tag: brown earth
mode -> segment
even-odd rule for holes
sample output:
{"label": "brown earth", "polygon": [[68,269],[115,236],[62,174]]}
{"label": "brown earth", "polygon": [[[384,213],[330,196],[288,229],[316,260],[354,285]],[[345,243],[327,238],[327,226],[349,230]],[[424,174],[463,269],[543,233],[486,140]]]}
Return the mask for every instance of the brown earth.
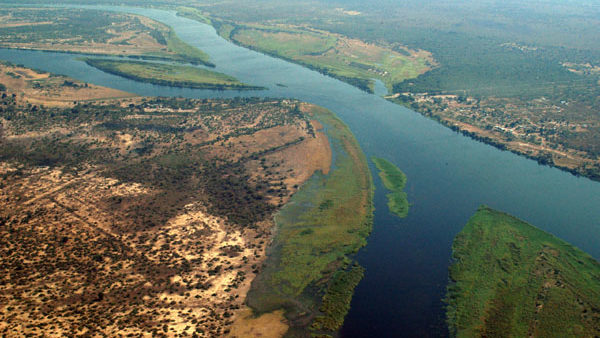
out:
{"label": "brown earth", "polygon": [[[123,93],[17,67],[2,66],[1,82],[7,86],[7,95],[1,103],[0,170],[0,334],[8,336],[139,335],[175,336],[182,335],[215,336],[280,335],[288,329],[281,313],[253,318],[244,303],[251,281],[259,271],[273,230],[272,214],[317,170],[327,172],[331,164],[331,148],[319,124],[297,110],[298,102],[286,100],[257,100],[251,101],[135,98],[112,100],[107,98]],[[71,91],[55,90],[56,98],[43,104],[46,108],[34,111],[30,96],[44,97],[43,91],[30,86],[34,82],[59,81],[85,92],[87,101],[71,104]],[[259,331],[250,331],[256,322],[267,325]]]}
{"label": "brown earth", "polygon": [[[74,34],[72,38],[48,39],[37,41],[30,41],[18,42],[12,41],[0,42],[1,47],[7,48],[69,52],[106,55],[161,55],[166,56],[170,54],[166,45],[158,42],[156,38],[150,33],[154,30],[161,32],[166,37],[169,33],[169,28],[158,22],[139,15],[129,14],[113,14],[114,20],[109,27],[97,27],[99,31],[104,31],[114,36],[104,42],[96,41],[93,37],[81,36]],[[2,17],[6,20],[0,24],[0,28],[36,26],[52,26],[65,19],[62,13],[47,14],[42,9],[14,9],[29,12],[39,12],[41,21],[33,21],[28,18],[23,18],[16,15]],[[54,21],[46,21],[53,15],[57,16]],[[139,25],[131,25],[130,22],[139,22]]]}
{"label": "brown earth", "polygon": [[82,83],[75,85],[74,82],[66,77],[8,64],[0,63],[0,83],[4,84],[16,94],[20,103],[26,104],[62,107],[73,106],[75,102],[80,102],[104,100],[118,98],[133,97],[134,95],[129,93],[109,88],[88,84]]}

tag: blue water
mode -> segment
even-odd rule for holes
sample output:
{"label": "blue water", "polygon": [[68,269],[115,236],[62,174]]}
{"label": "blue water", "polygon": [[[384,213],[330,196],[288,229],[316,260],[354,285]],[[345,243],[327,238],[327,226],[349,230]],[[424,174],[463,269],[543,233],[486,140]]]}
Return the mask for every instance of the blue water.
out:
{"label": "blue water", "polygon": [[389,214],[386,206],[385,191],[376,174],[375,216],[374,229],[367,246],[356,257],[366,269],[365,277],[356,290],[351,309],[341,333],[350,337],[421,336],[446,335],[442,300],[447,282],[447,272],[453,239],[480,204],[486,204],[521,218],[572,243],[595,257],[600,259],[600,184],[556,169],[539,165],[534,161],[492,147],[460,135],[410,110],[308,69],[233,45],[218,36],[212,27],[190,20],[177,17],[174,13],[156,10],[113,7],[113,9],[143,14],[172,26],[183,40],[207,52],[217,66],[216,70],[236,77],[246,83],[268,87],[266,91],[244,92],[226,92],[173,88],[140,83],[104,73],[77,60],[77,55],[0,49],[0,58],[31,67],[67,75],[80,80],[144,95],[178,96],[198,98],[248,96],[291,97],[323,106],[335,112],[354,132],[367,157],[376,156],[389,159],[404,171],[408,178],[406,190],[412,206],[408,217],[401,220]]}

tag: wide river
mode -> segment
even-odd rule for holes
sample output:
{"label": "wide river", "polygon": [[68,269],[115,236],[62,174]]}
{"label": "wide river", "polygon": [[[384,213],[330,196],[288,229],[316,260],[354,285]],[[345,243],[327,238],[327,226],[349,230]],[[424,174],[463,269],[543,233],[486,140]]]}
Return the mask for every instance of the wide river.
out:
{"label": "wide river", "polygon": [[410,110],[303,67],[236,46],[219,37],[211,26],[178,17],[172,12],[158,10],[111,7],[112,10],[133,12],[150,17],[173,27],[182,39],[208,53],[219,71],[232,75],[246,83],[268,87],[267,91],[245,92],[225,92],[172,88],[140,83],[104,73],[78,61],[76,55],[0,49],[0,58],[31,67],[70,76],[80,80],[149,96],[178,96],[198,98],[248,96],[289,97],[317,104],[330,109],[348,124],[368,157],[375,156],[390,159],[408,175],[407,192],[412,205],[408,217],[400,220],[389,213],[386,206],[385,191],[376,174],[375,222],[368,246],[359,252],[357,259],[366,269],[365,277],[357,288],[348,317],[342,331],[343,336],[383,337],[390,336],[447,336],[442,300],[447,282],[452,240],[480,204],[484,204],[515,215],[581,248],[596,258],[600,258],[600,184],[553,168],[539,165],[533,161],[470,139]]}

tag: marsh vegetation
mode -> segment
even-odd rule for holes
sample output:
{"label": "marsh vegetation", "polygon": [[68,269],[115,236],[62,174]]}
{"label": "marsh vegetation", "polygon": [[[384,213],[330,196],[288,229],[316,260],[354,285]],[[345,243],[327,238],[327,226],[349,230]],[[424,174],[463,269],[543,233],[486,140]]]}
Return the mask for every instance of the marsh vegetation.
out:
{"label": "marsh vegetation", "polygon": [[453,246],[453,256],[454,262],[450,268],[451,283],[448,287],[447,302],[447,316],[451,334],[460,337],[491,336],[520,336],[541,337],[556,336],[567,337],[596,335],[600,330],[600,264],[590,256],[569,244],[533,226],[504,213],[482,206],[456,237]]}

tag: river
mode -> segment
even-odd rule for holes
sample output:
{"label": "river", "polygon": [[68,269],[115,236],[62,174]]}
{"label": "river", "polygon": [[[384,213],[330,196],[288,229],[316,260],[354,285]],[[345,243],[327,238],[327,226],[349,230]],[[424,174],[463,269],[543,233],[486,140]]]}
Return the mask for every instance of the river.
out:
{"label": "river", "polygon": [[455,132],[406,108],[389,102],[378,96],[363,92],[349,85],[294,64],[236,46],[219,37],[211,26],[176,16],[173,12],[119,7],[97,7],[141,14],[165,23],[173,28],[182,39],[208,53],[217,70],[236,77],[245,83],[268,87],[266,91],[232,92],[172,88],[141,83],[104,73],[76,59],[80,56],[70,54],[0,49],[0,59],[47,71],[68,75],[79,80],[149,96],[180,96],[197,98],[247,96],[290,97],[320,105],[334,111],[353,131],[367,157],[375,156],[387,158],[403,170],[408,178],[406,189],[411,206],[409,216],[403,220],[391,215],[387,209],[384,190],[378,176],[374,175],[376,187],[374,229],[365,248],[358,253],[356,258],[366,269],[365,277],[358,286],[341,336],[355,337],[442,336],[447,334],[442,300],[447,282],[452,240],[480,204],[485,204],[517,216],[579,247],[596,258],[600,258],[600,184],[547,166],[540,166],[536,162],[473,140]]}

